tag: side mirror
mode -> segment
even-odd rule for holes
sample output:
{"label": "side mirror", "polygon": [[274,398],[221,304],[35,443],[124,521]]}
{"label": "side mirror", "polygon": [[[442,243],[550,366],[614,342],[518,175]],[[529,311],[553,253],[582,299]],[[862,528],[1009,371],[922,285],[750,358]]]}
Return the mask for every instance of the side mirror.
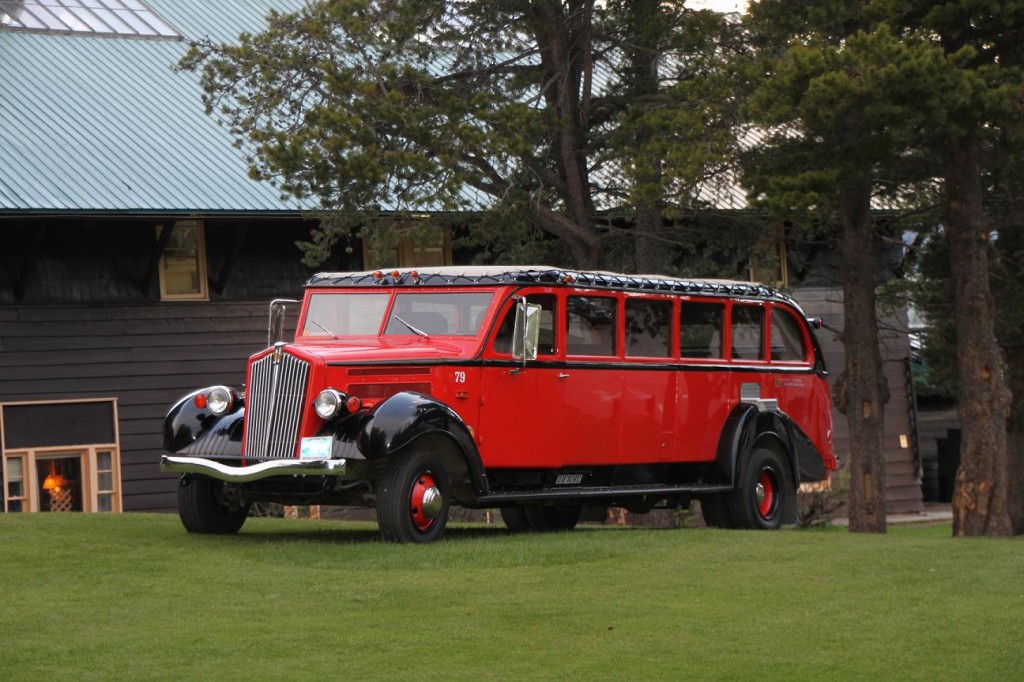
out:
{"label": "side mirror", "polygon": [[300,301],[292,299],[274,299],[269,303],[268,326],[268,335],[267,346],[270,347],[276,343],[284,341],[284,330],[288,303],[300,303]]}
{"label": "side mirror", "polygon": [[524,368],[527,361],[535,360],[537,356],[540,330],[541,305],[527,303],[526,299],[520,299],[517,305],[513,336],[512,353],[514,359],[522,359]]}

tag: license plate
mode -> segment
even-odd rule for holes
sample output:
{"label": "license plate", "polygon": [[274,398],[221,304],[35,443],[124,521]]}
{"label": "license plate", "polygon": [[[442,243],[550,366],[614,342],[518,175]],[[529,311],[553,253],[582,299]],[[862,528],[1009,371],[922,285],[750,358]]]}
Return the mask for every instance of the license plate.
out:
{"label": "license plate", "polygon": [[300,444],[300,459],[327,459],[331,457],[332,445],[333,437],[314,437],[302,438]]}

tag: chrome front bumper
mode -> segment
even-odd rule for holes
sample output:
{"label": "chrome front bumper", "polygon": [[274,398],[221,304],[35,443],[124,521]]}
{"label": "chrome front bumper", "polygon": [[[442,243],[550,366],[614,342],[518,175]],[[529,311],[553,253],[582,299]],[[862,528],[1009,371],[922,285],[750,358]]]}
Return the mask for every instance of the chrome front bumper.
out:
{"label": "chrome front bumper", "polygon": [[160,466],[160,471],[187,474],[199,474],[231,483],[245,483],[272,477],[287,476],[344,476],[348,473],[345,459],[294,459],[267,461],[245,466],[233,466],[205,458],[163,455]]}

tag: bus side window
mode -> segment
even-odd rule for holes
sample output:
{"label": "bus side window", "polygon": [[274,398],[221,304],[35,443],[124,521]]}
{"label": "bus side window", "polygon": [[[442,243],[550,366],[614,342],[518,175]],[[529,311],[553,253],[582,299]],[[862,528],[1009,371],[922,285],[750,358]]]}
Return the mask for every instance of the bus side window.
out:
{"label": "bus side window", "polygon": [[771,326],[770,330],[771,348],[771,360],[775,362],[800,362],[805,360],[807,356],[807,350],[801,326],[793,315],[781,308],[773,307],[771,311]]}
{"label": "bus side window", "polygon": [[616,352],[616,332],[617,300],[613,298],[570,296],[567,300],[567,329],[566,350],[568,354],[591,356],[614,356]]}
{"label": "bus side window", "polygon": [[681,306],[680,319],[680,353],[682,358],[719,358],[723,356],[722,342],[723,336],[722,325],[724,317],[724,304],[684,301]]}
{"label": "bus side window", "polygon": [[670,357],[670,329],[672,314],[672,302],[664,300],[630,299],[625,301],[626,347],[626,355],[632,357]]}
{"label": "bus side window", "polygon": [[761,306],[741,305],[733,305],[732,310],[731,323],[732,357],[736,359],[749,360],[764,360],[764,310]]}
{"label": "bus side window", "polygon": [[[526,295],[528,303],[541,305],[540,331],[538,349],[538,355],[552,355],[557,352],[555,336],[556,305],[556,297],[552,295]],[[511,354],[516,308],[514,302],[508,309],[495,337],[493,348],[496,353]]]}

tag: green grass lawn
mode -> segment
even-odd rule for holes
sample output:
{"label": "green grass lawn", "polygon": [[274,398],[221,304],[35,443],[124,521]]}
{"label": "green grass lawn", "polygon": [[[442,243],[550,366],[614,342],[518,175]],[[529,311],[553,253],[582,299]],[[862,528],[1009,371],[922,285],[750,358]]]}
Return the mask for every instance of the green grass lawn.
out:
{"label": "green grass lawn", "polygon": [[697,679],[1016,680],[1024,676],[1024,540],[951,540],[949,527],[895,528],[886,536],[854,536],[843,530],[761,532],[582,528],[568,534],[512,536],[498,527],[454,527],[437,545],[383,545],[372,524],[252,518],[238,537],[189,537],[173,515],[0,515],[0,679],[407,680],[662,680]]}

